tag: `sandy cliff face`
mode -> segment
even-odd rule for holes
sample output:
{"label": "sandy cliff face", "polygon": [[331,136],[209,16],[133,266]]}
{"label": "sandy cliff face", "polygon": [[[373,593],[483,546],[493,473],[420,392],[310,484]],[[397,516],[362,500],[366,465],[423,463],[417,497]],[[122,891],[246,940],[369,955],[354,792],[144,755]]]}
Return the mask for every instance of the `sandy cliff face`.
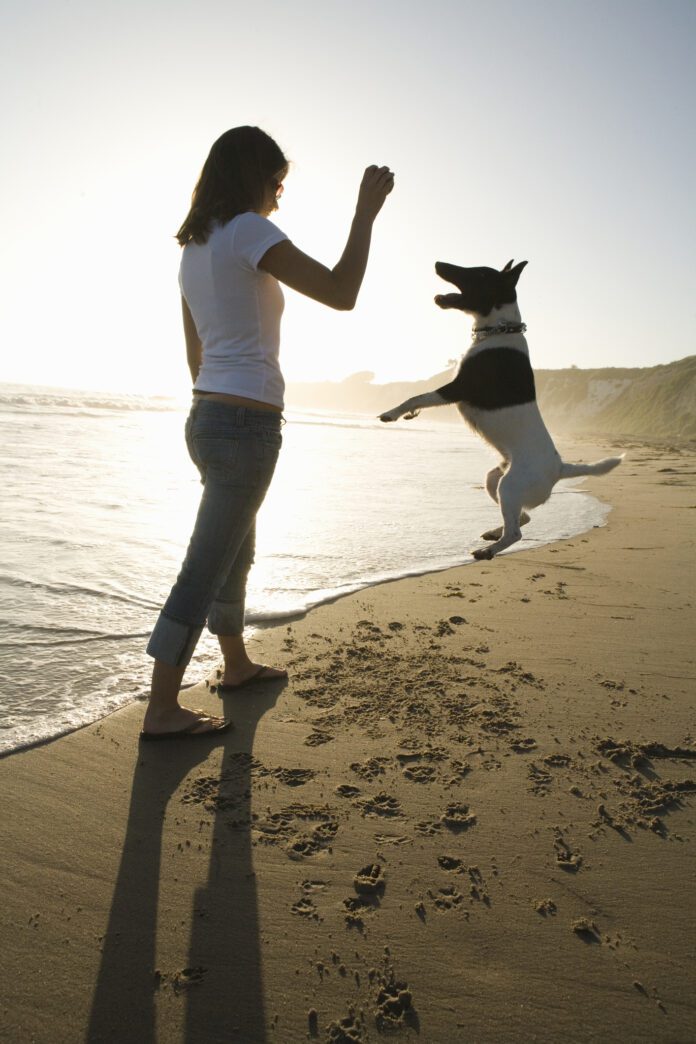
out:
{"label": "sandy cliff face", "polygon": [[663,366],[626,370],[622,369],[537,371],[536,377],[539,404],[550,429],[569,433],[596,432],[659,438],[696,438],[696,357],[692,356]]}

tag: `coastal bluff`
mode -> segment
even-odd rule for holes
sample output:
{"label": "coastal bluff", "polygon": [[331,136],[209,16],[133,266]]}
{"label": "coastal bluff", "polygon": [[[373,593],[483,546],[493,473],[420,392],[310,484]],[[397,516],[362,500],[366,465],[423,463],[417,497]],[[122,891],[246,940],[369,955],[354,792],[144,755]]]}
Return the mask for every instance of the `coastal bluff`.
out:
{"label": "coastal bluff", "polygon": [[[696,440],[696,354],[668,364],[642,368],[620,368],[536,370],[535,375],[539,405],[548,426],[553,432],[566,435],[605,434],[643,438]],[[287,386],[287,401],[291,408],[332,410],[378,414],[411,396],[436,389],[450,379],[451,371],[446,369],[421,382],[373,383],[374,374],[368,371],[353,374],[340,382],[291,383]],[[453,421],[459,419],[455,407],[449,406],[427,412],[428,421]]]}

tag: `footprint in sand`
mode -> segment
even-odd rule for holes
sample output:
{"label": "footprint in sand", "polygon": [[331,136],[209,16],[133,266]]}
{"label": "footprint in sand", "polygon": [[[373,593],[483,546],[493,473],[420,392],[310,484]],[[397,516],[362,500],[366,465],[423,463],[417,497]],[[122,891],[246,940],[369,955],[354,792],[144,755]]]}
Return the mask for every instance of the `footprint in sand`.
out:
{"label": "footprint in sand", "polygon": [[568,755],[560,754],[552,754],[544,757],[543,760],[546,765],[553,767],[565,767],[571,763],[571,759]]}
{"label": "footprint in sand", "polygon": [[373,897],[361,896],[352,896],[343,900],[343,905],[345,913],[345,922],[348,928],[356,928],[359,932],[364,933],[365,925],[365,918],[370,918],[375,912],[378,907],[378,904]]}
{"label": "footprint in sand", "polygon": [[307,897],[303,897],[291,906],[291,913],[299,916],[318,921],[321,920],[317,908],[312,900]]}
{"label": "footprint in sand", "polygon": [[338,829],[338,823],[331,809],[325,806],[293,804],[273,813],[269,811],[264,815],[253,815],[253,840],[254,844],[278,845],[284,847],[289,857],[298,860],[315,855],[330,848]]}
{"label": "footprint in sand", "polygon": [[432,783],[436,778],[437,773],[434,767],[430,765],[421,765],[416,764],[407,766],[403,770],[403,776],[410,781],[417,783]]}
{"label": "footprint in sand", "polygon": [[451,910],[460,907],[464,900],[464,895],[453,886],[445,886],[434,892],[429,889],[427,894],[437,909],[443,912]]}
{"label": "footprint in sand", "polygon": [[330,733],[316,730],[309,735],[304,741],[304,745],[313,746],[318,746],[334,741],[334,736]]}
{"label": "footprint in sand", "polygon": [[479,868],[475,866],[469,866],[467,870],[470,880],[470,895],[472,899],[482,902],[486,906],[491,907],[491,902],[490,895],[488,894],[486,884],[483,876]]}
{"label": "footprint in sand", "polygon": [[293,787],[302,786],[314,778],[316,774],[314,770],[297,768],[294,769],[282,768],[271,769],[271,775],[284,785]]}
{"label": "footprint in sand", "polygon": [[357,803],[362,811],[362,815],[368,817],[384,817],[393,818],[402,817],[404,813],[399,801],[395,798],[383,792],[373,797]]}
{"label": "footprint in sand", "polygon": [[440,822],[425,820],[414,822],[414,830],[419,834],[428,836],[432,836],[440,832],[442,825]]}
{"label": "footprint in sand", "polygon": [[440,818],[442,825],[451,831],[456,832],[465,831],[476,824],[476,816],[470,812],[469,806],[465,804],[455,802],[448,805],[445,811]]}
{"label": "footprint in sand", "polygon": [[204,977],[208,969],[202,966],[197,967],[188,967],[177,971],[173,973],[164,973],[157,970],[155,972],[156,989],[171,987],[174,993],[177,994],[184,992],[202,982]]}
{"label": "footprint in sand", "polygon": [[414,1008],[412,994],[406,982],[394,979],[393,971],[389,977],[382,977],[376,1003],[375,1021],[379,1032],[388,1035],[400,1033],[406,1026],[419,1030],[419,1024],[418,1017]]}
{"label": "footprint in sand", "polygon": [[301,883],[301,890],[307,894],[323,892],[327,889],[328,883],[322,880],[312,879],[306,879]]}
{"label": "footprint in sand", "polygon": [[462,860],[454,857],[444,855],[438,857],[438,864],[443,870],[455,874],[468,874],[470,881],[470,897],[490,907],[491,902],[483,875],[477,866],[465,866]]}
{"label": "footprint in sand", "polygon": [[444,784],[449,788],[458,785],[472,770],[471,765],[467,762],[462,762],[454,758],[449,765],[454,774],[443,780]]}
{"label": "footprint in sand", "polygon": [[511,740],[510,747],[515,753],[525,753],[536,749],[537,745],[536,741],[532,738],[528,737]]}
{"label": "footprint in sand", "polygon": [[438,863],[441,868],[449,872],[463,872],[463,865],[462,860],[449,856],[444,855],[438,857]]}
{"label": "footprint in sand", "polygon": [[551,774],[532,762],[528,768],[528,776],[530,783],[530,788],[531,792],[538,796],[545,796],[552,782],[552,778]]}
{"label": "footprint in sand", "polygon": [[571,929],[579,938],[588,943],[601,943],[600,933],[595,923],[587,918],[583,917],[571,922]]}
{"label": "footprint in sand", "polygon": [[304,917],[311,920],[319,921],[323,921],[324,917],[320,914],[313,897],[319,898],[325,892],[328,887],[327,882],[320,880],[306,879],[301,884],[301,892],[303,893],[299,900],[291,906],[291,912],[296,915]]}
{"label": "footprint in sand", "polygon": [[412,762],[429,761],[436,761],[437,762],[447,760],[449,755],[446,749],[439,747],[429,747],[421,748],[419,740],[404,740],[401,745],[406,749],[396,754],[397,760],[402,767]]}
{"label": "footprint in sand", "polygon": [[386,884],[380,864],[369,864],[361,869],[354,877],[354,887],[357,893],[361,895],[382,895],[385,890]]}
{"label": "footprint in sand", "polygon": [[385,770],[385,766],[389,764],[391,759],[387,757],[374,757],[363,763],[355,762],[350,765],[351,770],[362,779],[369,782],[374,781],[379,775],[383,775]]}
{"label": "footprint in sand", "polygon": [[572,873],[578,871],[582,865],[583,859],[577,852],[573,852],[565,841],[559,828],[555,828],[555,834],[554,847],[556,854],[556,862],[559,868]]}
{"label": "footprint in sand", "polygon": [[327,1040],[328,1044],[359,1044],[364,1040],[363,1033],[363,1024],[361,1020],[358,1016],[351,1014],[344,1018],[330,1023],[327,1029]]}

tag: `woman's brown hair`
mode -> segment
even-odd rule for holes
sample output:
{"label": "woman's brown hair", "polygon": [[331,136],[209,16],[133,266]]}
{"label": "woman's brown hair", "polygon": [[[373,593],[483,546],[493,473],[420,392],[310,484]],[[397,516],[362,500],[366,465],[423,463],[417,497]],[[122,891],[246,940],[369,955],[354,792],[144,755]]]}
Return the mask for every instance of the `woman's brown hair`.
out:
{"label": "woman's brown hair", "polygon": [[192,241],[199,244],[206,242],[215,223],[225,224],[240,213],[260,210],[265,201],[269,183],[282,181],[288,169],[288,161],[275,141],[258,127],[244,126],[229,129],[215,141],[206,160],[193,193],[191,207],[175,238],[182,247]]}

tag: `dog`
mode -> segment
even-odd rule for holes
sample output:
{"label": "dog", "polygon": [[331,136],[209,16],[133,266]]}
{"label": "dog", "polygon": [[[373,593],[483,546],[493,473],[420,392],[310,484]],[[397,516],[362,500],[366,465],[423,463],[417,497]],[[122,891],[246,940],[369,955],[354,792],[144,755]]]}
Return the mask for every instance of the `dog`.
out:
{"label": "dog", "polygon": [[490,559],[521,539],[521,527],[531,520],[526,512],[546,502],[559,479],[608,473],[622,462],[623,457],[610,457],[591,464],[572,464],[563,462],[543,421],[536,400],[535,383],[523,324],[517,302],[517,283],[527,261],[513,265],[512,259],[500,271],[487,267],[466,268],[439,261],[434,267],[438,276],[456,287],[458,292],[436,295],[435,302],[441,309],[457,309],[473,317],[472,342],[461,361],[455,379],[437,390],[413,397],[379,416],[384,423],[413,418],[424,408],[454,403],[468,424],[502,455],[501,463],[488,472],[485,483],[489,496],[500,505],[504,525],[481,534],[489,544],[472,552],[475,559]]}

